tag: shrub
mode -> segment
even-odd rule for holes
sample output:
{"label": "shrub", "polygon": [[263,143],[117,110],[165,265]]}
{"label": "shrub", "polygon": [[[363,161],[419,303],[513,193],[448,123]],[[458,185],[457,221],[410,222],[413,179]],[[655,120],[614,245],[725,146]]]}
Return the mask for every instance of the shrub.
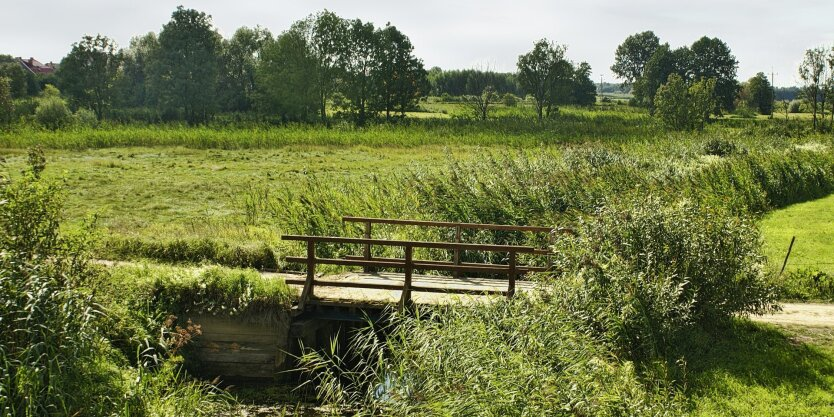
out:
{"label": "shrub", "polygon": [[774,289],[765,280],[761,271],[763,259],[759,253],[760,238],[752,220],[734,216],[725,210],[706,207],[689,202],[665,204],[655,197],[641,201],[601,208],[595,214],[580,221],[577,235],[565,235],[556,242],[555,250],[563,256],[557,267],[567,279],[577,280],[583,288],[565,302],[574,312],[631,358],[648,358],[664,354],[675,338],[692,326],[711,327],[728,321],[735,315],[762,312],[771,307],[775,297]]}
{"label": "shrub", "polygon": [[505,93],[502,97],[502,101],[505,106],[510,107],[516,107],[518,103],[519,99],[518,97],[511,93]]}
{"label": "shrub", "polygon": [[35,111],[35,118],[41,125],[53,131],[65,127],[71,123],[72,119],[72,115],[64,101],[58,97],[47,96],[40,99],[37,107]]}
{"label": "shrub", "polygon": [[779,287],[780,297],[785,299],[830,301],[834,300],[834,276],[825,273],[814,269],[799,269],[801,270],[791,271],[782,276],[777,278],[775,284]]}
{"label": "shrub", "polygon": [[687,130],[702,130],[709,115],[715,106],[714,90],[715,86],[715,79],[704,79],[689,85],[678,74],[671,74],[667,82],[658,89],[655,99],[656,115],[667,129],[680,131]]}
{"label": "shrub", "polygon": [[704,148],[704,153],[707,155],[711,155],[718,156],[722,157],[729,156],[737,152],[737,148],[736,144],[728,140],[718,138],[714,138],[705,143]]}
{"label": "shrub", "polygon": [[73,116],[75,122],[78,126],[89,127],[96,127],[98,124],[98,119],[96,115],[92,110],[85,108],[79,108]]}
{"label": "shrub", "polygon": [[802,109],[802,104],[803,104],[801,100],[792,100],[789,104],[789,105],[788,109],[789,113],[800,113]]}

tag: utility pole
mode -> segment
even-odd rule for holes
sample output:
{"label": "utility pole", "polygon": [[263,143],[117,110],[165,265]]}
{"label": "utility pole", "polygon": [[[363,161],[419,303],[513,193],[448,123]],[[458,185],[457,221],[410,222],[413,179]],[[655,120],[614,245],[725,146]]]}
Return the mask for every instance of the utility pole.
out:
{"label": "utility pole", "polygon": [[599,91],[600,99],[601,101],[603,97],[604,99],[603,92],[603,75],[600,75],[600,86]]}
{"label": "utility pole", "polygon": [[770,80],[772,92],[772,104],[771,113],[769,119],[773,119],[773,114],[775,110],[776,95],[775,78],[775,73],[772,65],[771,72],[771,80]]}

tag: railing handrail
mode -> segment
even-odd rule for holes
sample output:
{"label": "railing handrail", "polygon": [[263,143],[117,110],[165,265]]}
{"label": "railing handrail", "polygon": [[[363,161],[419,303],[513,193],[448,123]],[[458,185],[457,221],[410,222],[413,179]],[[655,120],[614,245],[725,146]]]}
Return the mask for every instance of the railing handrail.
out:
{"label": "railing handrail", "polygon": [[476,251],[497,252],[534,253],[541,250],[530,246],[504,245],[463,243],[396,240],[342,237],[328,236],[288,235],[282,235],[281,240],[304,241],[310,242],[331,243],[362,244],[370,245],[423,248],[438,249],[453,249]]}
{"label": "railing handrail", "polygon": [[550,233],[556,230],[555,228],[542,226],[519,226],[513,225],[491,224],[452,222],[418,220],[398,219],[373,218],[367,217],[344,216],[342,218],[343,222],[401,225],[426,226],[429,227],[447,227],[454,228],[459,227],[464,229],[496,230],[530,232]]}

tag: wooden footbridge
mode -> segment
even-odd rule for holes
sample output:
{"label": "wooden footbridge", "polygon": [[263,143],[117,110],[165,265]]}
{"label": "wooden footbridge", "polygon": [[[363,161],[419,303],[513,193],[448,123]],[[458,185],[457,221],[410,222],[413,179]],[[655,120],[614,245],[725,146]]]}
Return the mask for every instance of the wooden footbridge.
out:
{"label": "wooden footbridge", "polygon": [[[364,224],[364,237],[350,237],[285,235],[282,240],[305,242],[306,256],[285,258],[289,262],[305,264],[307,277],[285,277],[286,283],[303,287],[296,311],[302,313],[315,306],[334,306],[364,309],[396,304],[403,308],[413,304],[441,304],[455,301],[464,302],[478,301],[499,296],[511,297],[518,291],[528,291],[534,288],[534,283],[518,279],[527,273],[548,270],[552,253],[545,247],[470,243],[462,242],[463,230],[484,230],[546,234],[548,243],[555,230],[550,227],[444,222],[356,217],[345,216],[342,221]],[[378,239],[371,236],[375,224],[454,229],[455,242],[438,242]],[[322,244],[357,245],[363,249],[363,255],[336,258],[317,257],[317,246]],[[480,252],[506,254],[505,263],[484,263],[462,262],[462,254],[468,252]],[[362,267],[363,271],[324,276],[317,274],[318,265]],[[404,254],[402,258],[373,256],[373,247],[394,247]],[[546,266],[519,265],[519,254],[546,258]],[[444,253],[448,259],[450,251],[452,260],[417,259],[414,250],[423,254]],[[427,275],[429,271],[450,273],[447,275]]]}

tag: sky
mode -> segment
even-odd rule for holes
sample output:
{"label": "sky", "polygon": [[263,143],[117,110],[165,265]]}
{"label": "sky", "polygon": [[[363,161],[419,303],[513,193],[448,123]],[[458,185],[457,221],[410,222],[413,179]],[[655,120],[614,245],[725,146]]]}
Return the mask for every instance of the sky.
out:
{"label": "sky", "polygon": [[382,26],[389,22],[406,34],[415,46],[415,55],[423,59],[426,67],[438,66],[444,69],[476,68],[514,72],[517,56],[531,49],[534,41],[543,38],[567,45],[569,58],[576,62],[586,61],[592,65],[595,81],[616,82],[610,70],[617,46],[630,34],[651,30],[673,47],[689,45],[702,36],[718,37],[729,45],[739,62],[738,79],[745,80],[759,72],[774,73],[776,86],[799,85],[797,68],[805,49],[834,43],[834,0],[757,1],[719,0],[684,1],[640,0],[603,1],[599,0],[548,1],[540,0],[420,0],[416,1],[376,0],[363,1],[349,0],[314,1],[252,0],[140,0],[0,0],[0,9],[5,17],[0,28],[0,53],[58,62],[84,34],[101,34],[114,39],[120,46],[127,47],[131,37],[152,31],[158,32],[179,4],[209,13],[217,29],[227,38],[240,26],[262,26],[277,34],[285,30],[295,21],[326,8],[345,18],[358,18]]}

